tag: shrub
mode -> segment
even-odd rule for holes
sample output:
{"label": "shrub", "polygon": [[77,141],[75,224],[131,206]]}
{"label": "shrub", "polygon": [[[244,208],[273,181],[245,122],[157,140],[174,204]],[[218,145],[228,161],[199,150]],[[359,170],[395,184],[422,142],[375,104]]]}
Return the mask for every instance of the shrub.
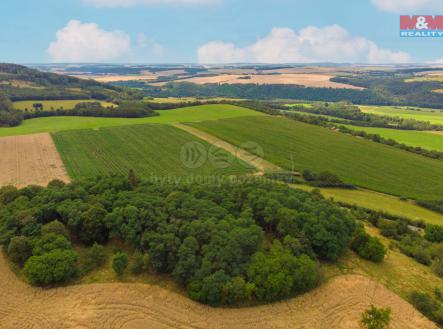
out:
{"label": "shrub", "polygon": [[41,234],[44,235],[52,233],[59,235],[61,235],[67,238],[69,238],[69,234],[65,226],[60,222],[56,220],[42,226],[41,230]]}
{"label": "shrub", "polygon": [[415,292],[411,292],[409,299],[412,305],[419,311],[428,318],[433,321],[440,325],[443,325],[443,308],[440,303],[436,302],[431,296],[425,293]]}
{"label": "shrub", "polygon": [[32,256],[32,252],[33,246],[31,239],[27,237],[22,236],[18,236],[11,239],[8,248],[8,257],[14,262],[21,266],[25,263],[28,258]]}
{"label": "shrub", "polygon": [[118,252],[113,256],[112,263],[112,267],[115,272],[118,276],[122,276],[128,265],[129,260],[127,254],[122,252]]}
{"label": "shrub", "polygon": [[73,278],[78,273],[77,263],[78,257],[77,253],[71,250],[54,250],[39,256],[33,256],[29,258],[25,264],[23,273],[31,284],[39,286],[47,286],[66,282]]}
{"label": "shrub", "polygon": [[439,259],[436,259],[432,264],[432,269],[437,276],[442,277],[443,277],[443,260]]}
{"label": "shrub", "polygon": [[422,264],[427,266],[431,265],[432,261],[430,254],[427,250],[420,249],[415,252],[414,256],[413,256],[416,261]]}
{"label": "shrub", "polygon": [[95,244],[86,251],[82,266],[84,271],[87,272],[92,271],[93,269],[101,267],[106,264],[107,258],[106,251],[105,253],[105,248],[101,245],[94,243]]}
{"label": "shrub", "polygon": [[435,242],[439,243],[443,242],[443,226],[429,224],[429,225],[426,226],[425,231],[425,239],[426,239],[431,242]]}
{"label": "shrub", "polygon": [[38,256],[51,251],[59,249],[62,250],[66,250],[71,249],[71,243],[64,236],[51,233],[43,236],[35,242],[33,250],[33,255]]}
{"label": "shrub", "polygon": [[144,271],[147,271],[149,267],[150,258],[148,254],[143,254],[138,252],[134,255],[133,260],[133,262],[131,266],[131,272],[136,275],[140,274]]}
{"label": "shrub", "polygon": [[372,237],[362,230],[354,237],[354,239],[351,243],[351,248],[360,256],[365,259],[375,262],[382,262],[386,254],[386,250],[384,246],[377,237]]}
{"label": "shrub", "polygon": [[388,328],[391,320],[391,314],[392,312],[390,308],[378,308],[371,304],[370,308],[365,311],[362,316],[361,323],[365,328],[370,329],[383,329]]}

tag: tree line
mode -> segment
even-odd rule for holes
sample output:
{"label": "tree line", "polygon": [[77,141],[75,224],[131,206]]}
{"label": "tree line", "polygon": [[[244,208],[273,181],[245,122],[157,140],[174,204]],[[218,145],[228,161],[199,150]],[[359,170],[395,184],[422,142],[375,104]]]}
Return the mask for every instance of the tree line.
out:
{"label": "tree line", "polygon": [[111,117],[134,118],[157,116],[159,115],[158,113],[153,111],[149,105],[143,102],[131,101],[124,101],[112,106],[106,107],[102,106],[100,102],[82,102],[75,105],[74,109],[61,109],[63,108],[47,111],[43,110],[38,106],[38,103],[34,104],[35,111],[31,112],[24,112],[22,116],[26,119],[41,117],[60,116],[79,116],[102,117]]}

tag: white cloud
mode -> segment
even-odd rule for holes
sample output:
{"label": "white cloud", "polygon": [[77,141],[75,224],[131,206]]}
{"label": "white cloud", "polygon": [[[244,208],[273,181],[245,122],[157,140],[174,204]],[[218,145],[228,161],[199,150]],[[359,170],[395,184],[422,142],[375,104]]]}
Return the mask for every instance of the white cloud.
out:
{"label": "white cloud", "polygon": [[219,0],[83,0],[85,3],[96,6],[101,7],[127,7],[137,5],[209,5],[214,4],[219,2]]}
{"label": "white cloud", "polygon": [[47,51],[54,62],[92,62],[109,61],[121,58],[130,51],[131,43],[130,38],[126,33],[119,31],[106,31],[102,29],[95,23],[83,23],[77,20],[70,20],[67,25],[56,33],[56,40],[50,44]]}
{"label": "white cloud", "polygon": [[244,48],[238,48],[234,44],[216,41],[205,44],[198,49],[198,63],[211,64],[244,62],[259,63],[293,63],[334,62],[373,63],[404,63],[410,61],[410,57],[407,53],[388,50],[380,48],[373,42],[362,37],[353,37],[343,28],[337,25],[321,28],[310,26],[297,31],[287,28],[274,28],[269,35]]}
{"label": "white cloud", "polygon": [[[372,0],[372,2],[379,10],[396,13],[403,14],[425,14],[431,11],[436,10],[443,10],[443,0]],[[418,11],[425,11],[423,12],[416,12]]]}
{"label": "white cloud", "polygon": [[145,51],[150,53],[156,57],[159,57],[165,54],[165,49],[163,45],[150,38],[149,38],[143,33],[139,33],[137,36],[137,47],[145,52]]}

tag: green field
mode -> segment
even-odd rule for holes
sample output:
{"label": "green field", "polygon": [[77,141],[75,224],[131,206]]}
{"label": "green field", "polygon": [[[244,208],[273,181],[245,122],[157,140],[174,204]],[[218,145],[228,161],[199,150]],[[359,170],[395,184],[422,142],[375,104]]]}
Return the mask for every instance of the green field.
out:
{"label": "green field", "polygon": [[82,130],[58,132],[53,134],[54,141],[64,163],[71,178],[90,177],[98,175],[115,173],[126,174],[132,168],[140,177],[161,176],[184,176],[192,174],[200,175],[219,174],[245,174],[253,171],[249,165],[234,158],[232,165],[228,166],[224,161],[230,157],[225,151],[216,148],[212,153],[216,162],[206,161],[199,168],[189,169],[181,160],[182,147],[190,142],[200,142],[208,152],[210,145],[183,131],[169,125],[137,125],[131,126],[107,128],[96,130]]}
{"label": "green field", "polygon": [[285,104],[285,106],[289,108],[298,107],[308,108],[312,108],[314,106],[310,103],[291,103],[289,104]]}
{"label": "green field", "polygon": [[83,102],[100,102],[103,107],[115,106],[113,103],[96,100],[86,99],[81,100],[49,100],[41,101],[37,100],[25,101],[18,101],[13,103],[15,109],[22,110],[28,109],[30,111],[34,111],[33,104],[38,103],[43,104],[43,110],[49,111],[52,109],[57,109],[61,108],[66,109],[73,109],[76,104]]}
{"label": "green field", "polygon": [[385,116],[398,117],[406,119],[413,119],[421,121],[431,122],[429,123],[443,125],[443,110],[437,110],[425,109],[421,108],[420,111],[415,110],[411,110],[403,107],[375,106],[359,106],[360,110],[365,113]]}
{"label": "green field", "polygon": [[[422,220],[427,223],[443,225],[443,215],[429,210],[419,206],[412,201],[404,201],[397,197],[390,195],[363,189],[357,189],[353,190],[349,189],[327,188],[321,188],[320,191],[323,196],[327,198],[331,198],[336,201],[345,203],[351,205],[357,205],[364,208],[410,219],[415,220]],[[308,191],[314,190],[316,188],[305,185],[294,185],[294,187]]]}
{"label": "green field", "polygon": [[328,170],[338,175],[346,182],[377,191],[400,196],[419,199],[438,199],[443,197],[443,162],[428,158],[374,142],[360,139],[327,129],[283,118],[271,117],[250,117],[247,121],[240,119],[229,119],[189,124],[236,145],[240,145],[247,141],[254,141],[264,149],[265,159],[289,170],[303,170],[308,169],[318,172]]}
{"label": "green field", "polygon": [[154,123],[164,123],[193,122],[222,119],[227,118],[251,116],[261,116],[264,114],[252,110],[236,106],[225,104],[204,105],[192,107],[188,107],[174,110],[167,110],[157,111],[161,115],[156,117],[140,118],[107,118],[85,117],[71,117],[67,116],[59,117],[49,117],[26,120],[19,127],[5,128],[0,128],[0,136],[22,135],[35,133],[48,132],[54,132],[67,130],[90,129],[95,129],[107,127],[139,124]]}
{"label": "green field", "polygon": [[377,134],[383,137],[388,139],[392,139],[396,141],[410,146],[417,147],[421,147],[428,150],[432,150],[439,151],[443,152],[443,135],[434,134],[429,132],[421,131],[407,130],[403,130],[384,128],[362,127],[358,126],[346,125],[347,128],[358,131],[364,131],[371,134]]}

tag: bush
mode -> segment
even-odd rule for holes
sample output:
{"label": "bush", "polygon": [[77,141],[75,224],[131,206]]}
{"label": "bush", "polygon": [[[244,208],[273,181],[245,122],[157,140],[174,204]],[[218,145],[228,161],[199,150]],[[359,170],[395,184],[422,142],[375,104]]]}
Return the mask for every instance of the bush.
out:
{"label": "bush", "polygon": [[426,226],[425,231],[425,239],[426,239],[431,242],[434,242],[439,243],[443,242],[443,226],[429,224],[429,225]]}
{"label": "bush", "polygon": [[432,261],[430,254],[427,250],[420,249],[415,252],[414,256],[413,256],[416,261],[422,264],[427,266],[431,265]]}
{"label": "bush", "polygon": [[112,263],[112,267],[115,272],[118,276],[122,276],[128,265],[129,260],[127,254],[122,252],[118,252],[113,256]]}
{"label": "bush", "polygon": [[318,187],[336,187],[353,189],[355,188],[353,185],[344,183],[338,176],[332,173],[327,171],[321,172],[317,174],[312,172],[309,170],[305,170],[302,174],[303,177],[310,185]]}
{"label": "bush", "polygon": [[384,246],[377,237],[372,237],[362,230],[356,235],[351,243],[351,248],[360,256],[365,259],[375,262],[382,262],[386,254],[386,250]]}
{"label": "bush", "polygon": [[14,262],[21,266],[25,263],[28,258],[32,256],[33,244],[30,238],[22,236],[18,236],[11,239],[8,248],[8,257]]}
{"label": "bush", "polygon": [[50,233],[43,236],[35,242],[33,250],[33,256],[39,256],[51,251],[59,249],[62,250],[66,250],[71,249],[71,243],[64,236],[55,234],[54,233]]}
{"label": "bush", "polygon": [[433,321],[440,325],[443,325],[443,308],[440,303],[436,302],[431,296],[425,293],[416,292],[412,292],[409,299],[412,305],[419,311],[428,318]]}
{"label": "bush", "polygon": [[384,236],[390,238],[396,239],[400,239],[402,236],[408,232],[408,225],[407,223],[402,221],[398,221],[388,220],[380,218],[377,222],[377,227],[380,229],[380,233]]}
{"label": "bush", "polygon": [[67,238],[69,238],[69,234],[65,226],[60,222],[56,220],[42,226],[41,230],[41,234],[44,235],[52,233],[59,235],[61,235]]}
{"label": "bush", "polygon": [[39,256],[33,256],[29,258],[25,264],[23,273],[32,285],[45,286],[64,283],[72,279],[78,273],[77,263],[78,257],[77,253],[71,250],[54,250]]}
{"label": "bush", "polygon": [[437,276],[442,277],[443,277],[443,260],[441,259],[436,259],[432,264],[432,269]]}
{"label": "bush", "polygon": [[101,267],[105,265],[107,260],[107,257],[104,246],[94,243],[95,244],[86,251],[82,266],[85,272],[89,272],[96,268],[97,268]]}
{"label": "bush", "polygon": [[150,259],[150,258],[148,254],[136,253],[133,258],[133,261],[131,267],[131,271],[133,274],[138,275],[145,271],[147,271],[149,267]]}
{"label": "bush", "polygon": [[361,323],[365,328],[370,329],[383,329],[388,328],[391,320],[391,314],[392,312],[390,308],[378,308],[373,305],[371,305],[369,309],[364,312],[362,316]]}

